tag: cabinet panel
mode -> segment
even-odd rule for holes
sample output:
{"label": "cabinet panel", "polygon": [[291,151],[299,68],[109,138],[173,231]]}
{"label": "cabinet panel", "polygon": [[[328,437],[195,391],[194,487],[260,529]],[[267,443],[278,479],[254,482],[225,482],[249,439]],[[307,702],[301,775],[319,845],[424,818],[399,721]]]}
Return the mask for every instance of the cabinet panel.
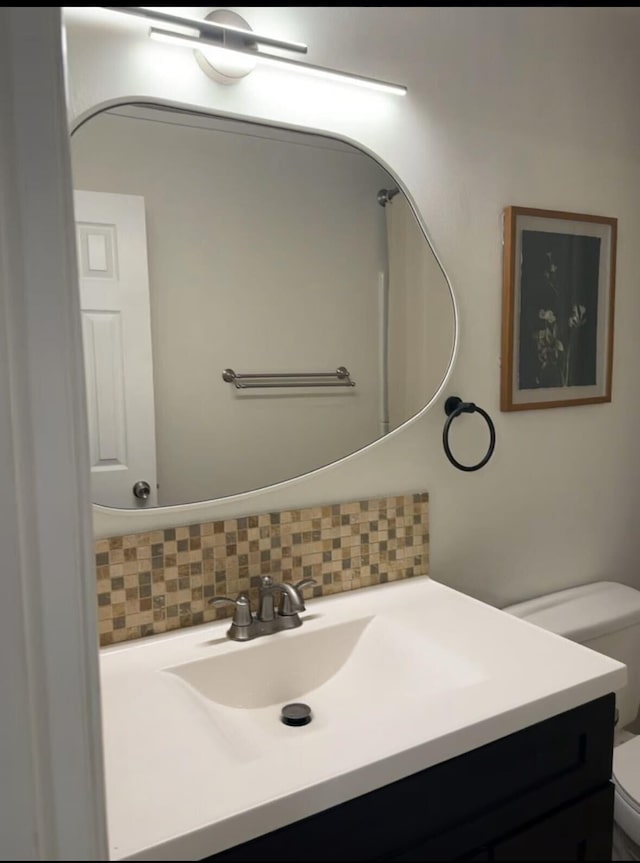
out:
{"label": "cabinet panel", "polygon": [[562,861],[581,860],[603,861],[611,859],[614,792],[613,783],[586,798],[520,831],[515,835],[494,845],[493,859],[508,861]]}
{"label": "cabinet panel", "polygon": [[543,722],[428,770],[430,795],[425,809],[434,830],[422,829],[423,842],[407,842],[393,859],[407,861],[460,859],[471,849],[488,845],[501,836],[606,784],[611,777],[615,699],[610,695]]}

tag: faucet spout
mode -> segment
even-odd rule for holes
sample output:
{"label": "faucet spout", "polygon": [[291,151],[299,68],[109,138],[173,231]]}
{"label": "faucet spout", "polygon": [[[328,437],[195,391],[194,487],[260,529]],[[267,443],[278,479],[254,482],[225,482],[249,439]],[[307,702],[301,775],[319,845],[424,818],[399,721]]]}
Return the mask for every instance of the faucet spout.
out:
{"label": "faucet spout", "polygon": [[296,614],[306,610],[302,596],[294,586],[285,582],[279,585],[283,594],[284,593],[280,614]]}
{"label": "faucet spout", "polygon": [[290,584],[274,582],[269,576],[263,576],[261,581],[259,610],[257,616],[260,621],[266,622],[273,621],[275,616],[274,602],[274,598],[277,594],[282,593],[287,597],[289,609],[288,614],[296,614],[306,609],[300,595],[295,588]]}

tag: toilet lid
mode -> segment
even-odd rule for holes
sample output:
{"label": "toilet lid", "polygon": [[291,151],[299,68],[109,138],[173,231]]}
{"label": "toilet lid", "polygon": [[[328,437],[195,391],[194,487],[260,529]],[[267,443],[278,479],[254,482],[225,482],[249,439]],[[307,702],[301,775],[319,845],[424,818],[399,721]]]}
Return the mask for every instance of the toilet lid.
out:
{"label": "toilet lid", "polygon": [[613,759],[613,777],[619,793],[628,805],[640,813],[640,735],[614,748]]}

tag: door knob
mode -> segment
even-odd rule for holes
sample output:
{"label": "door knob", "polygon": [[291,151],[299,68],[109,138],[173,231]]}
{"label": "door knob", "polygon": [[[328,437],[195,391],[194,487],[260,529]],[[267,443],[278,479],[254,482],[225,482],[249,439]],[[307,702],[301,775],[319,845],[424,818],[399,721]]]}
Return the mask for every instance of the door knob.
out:
{"label": "door knob", "polygon": [[135,497],[142,500],[146,500],[149,498],[151,491],[151,487],[149,483],[145,481],[137,481],[133,486],[132,490]]}

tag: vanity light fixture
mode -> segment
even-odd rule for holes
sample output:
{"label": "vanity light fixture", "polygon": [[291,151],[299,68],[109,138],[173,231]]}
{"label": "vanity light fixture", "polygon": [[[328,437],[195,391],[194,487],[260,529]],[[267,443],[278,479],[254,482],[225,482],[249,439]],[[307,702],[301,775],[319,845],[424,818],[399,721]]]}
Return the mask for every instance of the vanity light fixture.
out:
{"label": "vanity light fixture", "polygon": [[[226,10],[217,10],[203,19],[188,18],[141,7],[100,7],[112,11],[128,14],[179,27],[181,31],[152,26],[148,35],[153,39],[195,49],[198,61],[204,70],[214,78],[229,83],[249,73],[257,62],[283,67],[306,74],[361,86],[376,90],[399,95],[407,94],[406,86],[312,64],[262,50],[262,46],[274,49],[306,54],[308,47],[302,43],[285,41],[255,33],[240,16]],[[234,59],[242,62],[226,68],[225,57],[227,62]]]}

